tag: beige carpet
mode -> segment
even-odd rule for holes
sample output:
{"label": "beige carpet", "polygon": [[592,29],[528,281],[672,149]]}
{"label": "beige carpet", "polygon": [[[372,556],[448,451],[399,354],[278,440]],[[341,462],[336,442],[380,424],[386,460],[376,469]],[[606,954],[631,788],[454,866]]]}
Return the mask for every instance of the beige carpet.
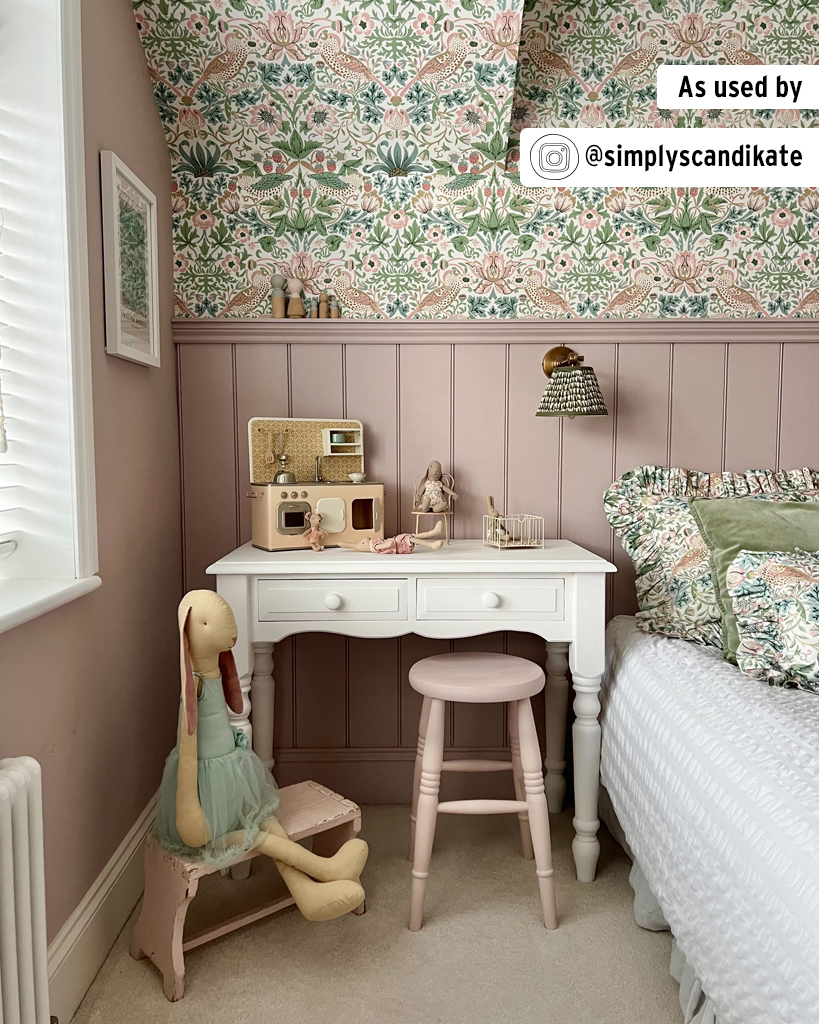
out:
{"label": "beige carpet", "polygon": [[[127,953],[133,918],[121,935],[76,1016],[75,1024],[209,1024],[216,1021],[232,1024],[454,1024],[682,1024],[677,985],[668,976],[671,936],[643,931],[633,921],[628,858],[605,832],[597,882],[585,886],[575,881],[571,857],[571,815],[567,812],[552,820],[559,928],[549,933],[541,925],[534,865],[521,858],[516,818],[440,816],[422,931],[414,935],[405,928],[411,869],[405,855],[408,832],[408,807],[365,807],[363,837],[369,841],[372,855],[363,879],[367,894],[367,914],[324,924],[309,924],[293,908],[192,951],[186,956],[187,990],[182,1002],[166,1002],[157,970],[146,960],[134,962]],[[240,897],[252,900],[254,888],[280,881],[268,875],[258,858],[251,878],[241,883],[215,875],[205,880],[187,918],[192,927],[214,914],[236,914]]]}

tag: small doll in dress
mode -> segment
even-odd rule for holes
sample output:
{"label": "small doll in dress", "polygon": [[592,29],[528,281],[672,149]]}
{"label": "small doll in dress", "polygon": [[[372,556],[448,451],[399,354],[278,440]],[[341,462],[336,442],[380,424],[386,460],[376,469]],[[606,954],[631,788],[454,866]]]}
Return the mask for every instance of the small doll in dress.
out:
{"label": "small doll in dress", "polygon": [[333,857],[320,857],[291,840],[275,816],[279,806],[279,791],[269,771],[248,746],[246,735],[231,726],[227,707],[240,714],[244,701],[231,650],[237,639],[237,627],[230,605],[213,591],[192,591],[183,598],[178,612],[182,691],[177,745],[166,760],[160,791],[156,825],[158,841],[170,853],[200,859],[215,867],[227,868],[242,854],[253,847],[273,859],[298,908],[309,921],[330,920],[356,909],[364,900],[364,892],[358,880],[367,858],[367,844],[357,838],[347,841]]}
{"label": "small doll in dress", "polygon": [[440,462],[436,460],[430,463],[426,473],[419,481],[416,490],[416,506],[415,511],[440,513],[449,511],[450,501],[458,500],[458,494],[446,483]]}
{"label": "small doll in dress", "polygon": [[339,546],[347,549],[379,554],[412,554],[416,545],[428,548],[432,550],[438,550],[443,546],[444,528],[443,523],[439,521],[433,529],[427,532],[412,534],[403,533],[390,538],[363,538],[357,542],[340,542]]}
{"label": "small doll in dress", "polygon": [[321,524],[323,517],[321,513],[313,511],[304,517],[309,524],[303,534],[308,538],[308,542],[313,551],[319,552],[324,550],[324,546],[327,535],[321,528]]}

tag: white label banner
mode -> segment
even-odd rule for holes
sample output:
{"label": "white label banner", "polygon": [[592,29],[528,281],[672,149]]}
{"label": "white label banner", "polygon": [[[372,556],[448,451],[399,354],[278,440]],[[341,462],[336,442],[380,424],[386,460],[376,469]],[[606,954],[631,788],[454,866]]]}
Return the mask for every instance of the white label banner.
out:
{"label": "white label banner", "polygon": [[812,187],[819,183],[819,130],[803,128],[607,128],[561,129],[529,128],[520,133],[520,184],[529,187],[567,186],[636,187],[656,186],[783,187]]}
{"label": "white label banner", "polygon": [[819,109],[819,65],[661,65],[657,72],[657,106],[662,109]]}

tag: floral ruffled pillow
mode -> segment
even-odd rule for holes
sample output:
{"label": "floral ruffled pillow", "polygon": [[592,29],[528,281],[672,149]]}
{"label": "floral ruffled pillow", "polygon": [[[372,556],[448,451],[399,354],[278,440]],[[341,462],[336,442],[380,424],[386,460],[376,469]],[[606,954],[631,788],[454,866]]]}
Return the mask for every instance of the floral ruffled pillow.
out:
{"label": "floral ruffled pillow", "polygon": [[757,497],[764,500],[819,501],[819,472],[808,469],[785,471],[750,470],[742,473],[707,473],[675,468],[647,466],[625,473],[604,494],[604,508],[609,522],[635,566],[639,610],[636,620],[643,631],[690,640],[700,644],[722,647],[721,610],[712,581],[709,551],[688,506],[691,498]]}
{"label": "floral ruffled pillow", "polygon": [[743,550],[731,564],[726,579],[736,618],[739,636],[737,663],[744,672],[773,686],[794,687],[819,693],[819,553],[752,552]]}

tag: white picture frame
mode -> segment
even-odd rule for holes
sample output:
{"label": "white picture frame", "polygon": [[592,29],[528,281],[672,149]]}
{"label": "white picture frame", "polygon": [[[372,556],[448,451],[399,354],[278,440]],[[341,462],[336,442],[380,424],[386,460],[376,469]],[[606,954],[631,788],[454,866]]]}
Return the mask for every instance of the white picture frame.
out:
{"label": "white picture frame", "polygon": [[106,350],[108,354],[153,367],[160,367],[158,259],[156,198],[152,191],[111,151],[100,151]]}

